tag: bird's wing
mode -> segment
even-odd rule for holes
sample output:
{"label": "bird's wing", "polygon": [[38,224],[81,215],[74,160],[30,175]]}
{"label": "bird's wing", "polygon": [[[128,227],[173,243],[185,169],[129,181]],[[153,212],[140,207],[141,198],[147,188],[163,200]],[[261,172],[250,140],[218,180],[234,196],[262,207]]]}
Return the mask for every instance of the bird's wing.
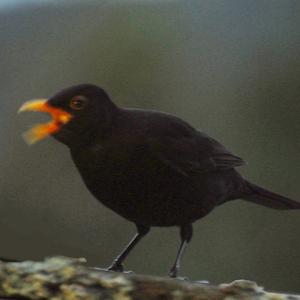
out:
{"label": "bird's wing", "polygon": [[171,134],[162,130],[159,135],[151,136],[148,139],[148,145],[151,150],[151,153],[157,157],[162,162],[184,176],[188,176],[192,173],[202,173],[234,168],[243,165],[244,161],[240,157],[236,156],[229,151],[221,144],[207,135],[199,131],[188,128],[188,131],[182,130],[176,131],[175,135],[173,130]]}
{"label": "bird's wing", "polygon": [[225,169],[237,167],[245,164],[245,161],[241,158],[233,154],[224,146],[220,143],[203,132],[197,131],[197,138],[198,144],[202,145],[206,145],[206,149],[203,151],[207,151],[211,157],[217,169]]}

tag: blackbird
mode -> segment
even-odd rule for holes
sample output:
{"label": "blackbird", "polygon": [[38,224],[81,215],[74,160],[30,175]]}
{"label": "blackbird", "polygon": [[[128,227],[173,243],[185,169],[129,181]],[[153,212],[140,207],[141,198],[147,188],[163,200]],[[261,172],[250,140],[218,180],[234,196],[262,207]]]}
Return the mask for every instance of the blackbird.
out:
{"label": "blackbird", "polygon": [[118,271],[123,271],[122,263],[134,247],[149,231],[151,226],[178,226],[180,230],[181,243],[174,263],[169,272],[170,277],[177,277],[180,265],[180,260],[186,247],[192,237],[192,223],[207,215],[213,208],[231,200],[242,199],[271,208],[283,210],[300,208],[300,203],[269,191],[246,180],[235,169],[244,164],[243,160],[229,151],[219,142],[175,116],[157,111],[119,107],[113,103],[107,93],[100,87],[90,84],[81,84],[64,89],[48,99],[33,100],[23,104],[19,111],[39,111],[48,113],[53,117],[49,123],[35,126],[25,134],[26,140],[31,144],[50,135],[69,147],[72,158],[85,184],[91,193],[107,207],[136,225],[137,233],[108,269]]}

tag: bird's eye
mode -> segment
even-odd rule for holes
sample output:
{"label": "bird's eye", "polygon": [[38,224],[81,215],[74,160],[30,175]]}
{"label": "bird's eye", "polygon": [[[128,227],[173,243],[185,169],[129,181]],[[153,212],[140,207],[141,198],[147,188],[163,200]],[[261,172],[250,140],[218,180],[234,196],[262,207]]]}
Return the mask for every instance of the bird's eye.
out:
{"label": "bird's eye", "polygon": [[70,102],[70,107],[74,110],[79,110],[83,109],[86,105],[88,101],[88,98],[84,97],[86,96],[79,95],[74,97],[73,97]]}

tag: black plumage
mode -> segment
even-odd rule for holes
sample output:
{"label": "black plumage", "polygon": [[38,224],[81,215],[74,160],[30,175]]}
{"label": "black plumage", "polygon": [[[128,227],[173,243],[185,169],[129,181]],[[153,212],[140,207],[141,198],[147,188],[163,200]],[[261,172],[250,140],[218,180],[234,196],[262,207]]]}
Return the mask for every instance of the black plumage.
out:
{"label": "black plumage", "polygon": [[151,226],[179,226],[181,234],[181,243],[175,263],[170,272],[170,276],[177,276],[179,262],[185,247],[192,237],[192,223],[208,214],[215,207],[228,201],[240,198],[269,207],[279,209],[300,209],[299,203],[266,190],[247,181],[234,169],[244,164],[243,160],[229,151],[217,141],[194,128],[184,121],[172,115],[155,111],[121,108],[115,105],[103,89],[93,85],[84,84],[65,89],[52,97],[47,103],[51,106],[60,108],[73,116],[71,120],[60,128],[53,136],[68,146],[74,161],[87,187],[94,196],[105,205],[137,226],[138,232],[130,243],[109,268],[115,270],[122,270],[122,264],[129,252],[135,245],[149,230]]}

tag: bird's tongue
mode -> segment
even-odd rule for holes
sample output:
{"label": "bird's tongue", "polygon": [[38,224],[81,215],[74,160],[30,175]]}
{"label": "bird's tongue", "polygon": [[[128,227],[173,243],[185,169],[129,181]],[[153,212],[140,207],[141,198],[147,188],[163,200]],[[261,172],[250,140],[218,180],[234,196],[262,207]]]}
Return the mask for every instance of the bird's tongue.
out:
{"label": "bird's tongue", "polygon": [[52,106],[47,103],[47,99],[37,99],[39,100],[34,100],[26,102],[20,107],[19,112],[28,111],[32,111],[45,112],[50,114],[52,118],[50,122],[43,124],[38,124],[26,132],[25,132],[23,136],[25,140],[28,144],[33,144],[40,140],[44,139],[46,137],[59,131],[61,127],[69,121],[73,117],[69,113],[61,109]]}

